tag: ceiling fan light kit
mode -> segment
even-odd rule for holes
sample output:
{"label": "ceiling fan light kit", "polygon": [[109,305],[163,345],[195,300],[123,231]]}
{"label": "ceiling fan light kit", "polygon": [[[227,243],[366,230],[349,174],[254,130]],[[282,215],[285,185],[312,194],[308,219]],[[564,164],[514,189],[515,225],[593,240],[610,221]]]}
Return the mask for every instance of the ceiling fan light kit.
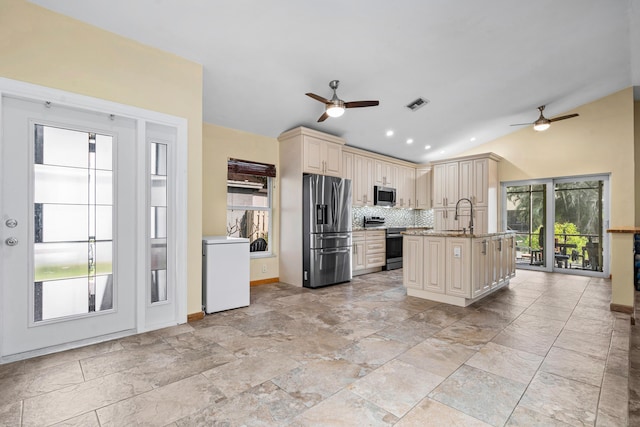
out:
{"label": "ceiling fan light kit", "polygon": [[557,118],[547,119],[543,114],[543,110],[545,109],[545,105],[537,107],[540,113],[539,118],[533,123],[512,124],[511,126],[515,126],[528,125],[533,124],[533,129],[536,131],[543,131],[547,130],[552,122],[563,120],[580,116],[576,113],[563,116],[555,117]]}
{"label": "ceiling fan light kit", "polygon": [[328,84],[333,91],[333,95],[330,101],[318,95],[311,93],[306,93],[306,95],[316,100],[325,104],[325,111],[317,121],[322,122],[330,117],[339,117],[343,115],[346,108],[354,108],[374,106],[379,105],[379,101],[359,101],[345,102],[338,97],[336,91],[339,84],[339,80],[333,80]]}

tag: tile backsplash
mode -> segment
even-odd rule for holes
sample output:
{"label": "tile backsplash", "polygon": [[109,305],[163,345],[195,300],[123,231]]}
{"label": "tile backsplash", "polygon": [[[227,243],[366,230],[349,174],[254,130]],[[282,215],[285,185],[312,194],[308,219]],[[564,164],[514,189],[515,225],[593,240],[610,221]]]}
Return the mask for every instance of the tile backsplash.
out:
{"label": "tile backsplash", "polygon": [[353,207],[352,208],[352,223],[353,227],[364,227],[364,216],[376,216],[385,218],[385,225],[390,226],[404,226],[433,227],[434,221],[433,210],[421,210],[417,209],[413,210],[395,208],[373,207]]}

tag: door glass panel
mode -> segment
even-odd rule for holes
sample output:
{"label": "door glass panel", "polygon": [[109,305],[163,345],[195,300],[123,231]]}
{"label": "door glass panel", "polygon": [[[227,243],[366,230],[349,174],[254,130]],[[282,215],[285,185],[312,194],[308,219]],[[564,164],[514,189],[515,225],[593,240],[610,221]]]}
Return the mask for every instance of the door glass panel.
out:
{"label": "door glass panel", "polygon": [[[41,164],[73,167],[86,168],[87,162],[87,133],[78,131],[47,126],[42,126],[43,135],[41,148],[42,150],[42,159]],[[38,152],[35,156],[38,157]]]}
{"label": "door glass panel", "polygon": [[36,238],[36,242],[86,241],[88,233],[88,229],[89,225],[87,221],[88,213],[88,209],[87,205],[78,205],[46,204],[36,203],[34,207],[36,218],[36,229],[42,233],[41,238]]}
{"label": "door glass panel", "polygon": [[36,164],[34,167],[35,178],[34,185],[34,202],[39,203],[78,204],[88,204],[88,193],[89,177],[86,169],[64,167]]}
{"label": "door glass panel", "polygon": [[34,322],[90,313],[113,308],[113,244],[112,240],[113,192],[113,140],[111,136],[39,125],[35,125],[34,190]]}
{"label": "door glass panel", "polygon": [[507,186],[507,229],[516,232],[516,264],[542,267],[546,266],[544,254],[544,225],[546,221],[546,184],[537,184],[535,185],[513,186]]}
{"label": "door glass panel", "polygon": [[554,266],[558,269],[575,269],[595,271],[603,271],[602,259],[603,201],[603,190],[604,182],[600,180],[586,181],[577,181],[571,182],[559,182],[555,184],[555,216],[554,233],[555,259]]}
{"label": "door glass panel", "polygon": [[167,217],[168,213],[167,202],[167,144],[152,142],[150,146],[150,175],[149,179],[151,208],[150,213],[150,268],[151,272],[150,279],[150,298],[153,303],[167,300]]}

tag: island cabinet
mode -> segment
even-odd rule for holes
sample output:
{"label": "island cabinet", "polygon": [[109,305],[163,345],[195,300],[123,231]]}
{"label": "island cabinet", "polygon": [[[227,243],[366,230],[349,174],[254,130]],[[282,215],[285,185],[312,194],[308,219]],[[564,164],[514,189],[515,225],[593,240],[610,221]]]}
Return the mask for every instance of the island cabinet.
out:
{"label": "island cabinet", "polygon": [[435,230],[453,230],[468,228],[470,211],[468,201],[460,202],[458,213],[458,221],[455,220],[455,205],[461,199],[465,198],[473,202],[474,226],[474,234],[496,233],[498,224],[498,163],[502,158],[492,153],[488,153],[454,159],[438,161],[433,163],[433,202],[435,226]]}
{"label": "island cabinet", "polygon": [[461,306],[466,306],[488,295],[494,291],[508,285],[509,279],[515,275],[515,252],[514,239],[512,233],[497,233],[471,236],[457,233],[445,233],[434,231],[410,231],[405,233],[403,243],[403,256],[404,260],[403,279],[408,295]]}
{"label": "island cabinet", "polygon": [[386,263],[386,253],[385,230],[379,229],[374,230],[366,230],[354,231],[352,234],[352,274],[356,275],[379,271]]}

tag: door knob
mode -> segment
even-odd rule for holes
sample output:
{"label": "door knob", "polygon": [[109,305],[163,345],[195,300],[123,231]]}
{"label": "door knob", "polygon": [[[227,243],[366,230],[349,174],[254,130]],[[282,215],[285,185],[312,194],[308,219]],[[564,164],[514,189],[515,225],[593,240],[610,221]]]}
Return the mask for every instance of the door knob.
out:
{"label": "door knob", "polygon": [[16,246],[18,243],[18,239],[14,238],[15,237],[10,237],[6,239],[5,242],[8,246]]}
{"label": "door knob", "polygon": [[17,220],[13,219],[7,219],[5,223],[5,225],[9,228],[15,228],[18,224]]}

